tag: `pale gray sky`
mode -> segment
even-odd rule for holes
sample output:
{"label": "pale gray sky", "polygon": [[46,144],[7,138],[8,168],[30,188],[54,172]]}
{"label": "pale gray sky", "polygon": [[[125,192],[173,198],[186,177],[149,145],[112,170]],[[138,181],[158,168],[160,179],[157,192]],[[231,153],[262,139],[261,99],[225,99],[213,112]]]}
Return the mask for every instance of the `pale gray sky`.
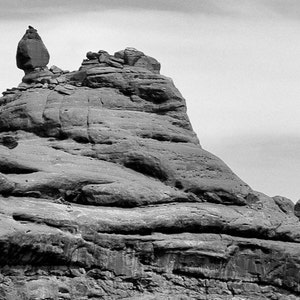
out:
{"label": "pale gray sky", "polygon": [[300,0],[150,0],[54,0],[50,1],[38,0],[0,0],[0,30],[1,34],[0,71],[0,91],[15,86],[21,81],[22,73],[15,65],[15,55],[17,44],[29,24],[36,27],[43,39],[50,53],[50,63],[65,69],[73,70],[78,69],[87,51],[96,51],[103,49],[113,53],[128,46],[134,47],[158,59],[162,64],[162,74],[172,77],[176,85],[187,100],[188,112],[194,128],[203,147],[221,158],[245,181],[253,188],[272,196],[278,194],[289,197],[294,201],[300,199],[300,117]]}

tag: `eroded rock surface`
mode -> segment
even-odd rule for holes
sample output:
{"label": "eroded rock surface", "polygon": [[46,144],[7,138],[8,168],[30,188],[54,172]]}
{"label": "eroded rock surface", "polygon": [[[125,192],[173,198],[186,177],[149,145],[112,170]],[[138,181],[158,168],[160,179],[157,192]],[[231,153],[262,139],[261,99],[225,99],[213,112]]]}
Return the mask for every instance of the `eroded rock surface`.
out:
{"label": "eroded rock surface", "polygon": [[300,299],[300,223],[289,200],[283,197],[269,197],[253,190],[233,173],[222,161],[202,148],[187,116],[185,100],[170,80],[159,73],[160,65],[156,60],[133,48],[128,48],[111,55],[105,51],[89,52],[78,71],[68,72],[54,66],[44,70],[34,70],[26,74],[27,79],[17,87],[5,91],[0,103],[0,299],[16,300],[21,299],[223,299]]}

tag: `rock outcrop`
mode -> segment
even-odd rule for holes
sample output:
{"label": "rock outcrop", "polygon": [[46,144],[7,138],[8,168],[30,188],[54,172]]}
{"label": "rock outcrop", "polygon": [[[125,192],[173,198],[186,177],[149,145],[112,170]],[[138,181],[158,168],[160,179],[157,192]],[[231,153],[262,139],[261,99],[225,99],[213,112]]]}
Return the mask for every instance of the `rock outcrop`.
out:
{"label": "rock outcrop", "polygon": [[202,148],[187,116],[185,100],[169,78],[159,74],[160,65],[156,60],[133,48],[128,48],[111,55],[105,51],[89,52],[78,71],[69,72],[53,66],[48,70],[32,70],[18,87],[7,90],[0,102],[0,299],[14,300],[25,299],[217,299],[300,299],[300,224],[289,201],[282,197],[269,197],[253,190],[233,173],[224,162]]}

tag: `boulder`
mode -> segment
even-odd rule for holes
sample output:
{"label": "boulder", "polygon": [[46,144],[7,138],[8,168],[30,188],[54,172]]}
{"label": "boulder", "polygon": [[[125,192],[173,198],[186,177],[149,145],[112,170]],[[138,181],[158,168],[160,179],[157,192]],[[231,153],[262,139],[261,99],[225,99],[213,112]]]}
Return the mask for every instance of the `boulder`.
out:
{"label": "boulder", "polygon": [[25,34],[22,38],[18,44],[16,57],[17,63],[17,67],[23,70],[27,73],[37,68],[42,68],[47,66],[50,57],[48,51],[45,46],[41,38],[37,32],[37,30],[30,26],[29,26]]}
{"label": "boulder", "polygon": [[294,214],[294,203],[289,199],[285,197],[281,196],[274,196],[273,198],[275,202],[284,213],[289,214]]}
{"label": "boulder", "polygon": [[64,73],[64,71],[58,67],[54,65],[50,67],[50,71],[55,74],[60,74]]}
{"label": "boulder", "polygon": [[134,66],[139,67],[141,67],[153,72],[154,73],[158,73],[159,75],[160,69],[160,63],[154,58],[147,56],[142,56],[135,62]]}
{"label": "boulder", "polygon": [[126,64],[130,66],[134,66],[135,63],[143,56],[144,56],[144,53],[134,48],[130,47],[129,47],[124,50],[124,58],[125,64]]}
{"label": "boulder", "polygon": [[125,50],[121,50],[116,52],[115,51],[114,56],[115,58],[124,60],[125,52]]}

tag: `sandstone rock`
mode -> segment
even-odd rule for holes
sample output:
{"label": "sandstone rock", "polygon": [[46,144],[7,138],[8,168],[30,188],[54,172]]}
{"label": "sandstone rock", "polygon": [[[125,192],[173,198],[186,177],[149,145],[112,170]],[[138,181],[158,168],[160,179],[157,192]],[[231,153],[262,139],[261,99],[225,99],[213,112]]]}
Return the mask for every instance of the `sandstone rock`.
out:
{"label": "sandstone rock", "polygon": [[39,83],[44,81],[48,81],[52,78],[53,74],[52,72],[51,72],[47,69],[37,69],[35,70],[30,72],[26,74],[25,75],[22,79],[23,82],[27,84],[29,84],[37,82]]}
{"label": "sandstone rock", "polygon": [[56,66],[54,65],[50,67],[50,71],[55,74],[60,74],[64,73],[64,71]]}
{"label": "sandstone rock", "polygon": [[66,95],[70,95],[74,93],[73,88],[69,88],[67,85],[61,86],[63,85],[58,85],[53,89],[59,93]]}
{"label": "sandstone rock", "polygon": [[120,64],[124,64],[124,59],[123,58],[113,57],[115,56],[110,56],[110,60],[116,62]]}
{"label": "sandstone rock", "polygon": [[108,65],[105,63],[100,63],[98,57],[97,59],[89,60],[83,60],[82,64],[79,70],[79,72],[73,72],[71,73],[76,73],[83,72],[88,69],[96,67],[105,67]]}
{"label": "sandstone rock", "polygon": [[159,75],[160,69],[160,63],[155,59],[151,57],[147,56],[143,56],[137,60],[134,65],[134,66],[139,67],[141,67],[149,70],[155,73],[158,73]]}
{"label": "sandstone rock", "polygon": [[300,200],[298,200],[295,205],[294,208],[294,212],[296,216],[300,219]]}
{"label": "sandstone rock", "polygon": [[107,63],[109,59],[109,55],[110,56],[108,52],[102,50],[101,49],[98,53],[99,62],[102,63]]}
{"label": "sandstone rock", "polygon": [[288,214],[294,214],[294,203],[289,199],[285,197],[279,196],[274,196],[273,199],[274,199],[276,204],[279,206],[282,211]]}
{"label": "sandstone rock", "polygon": [[144,53],[133,48],[132,48],[129,47],[124,50],[124,60],[125,64],[126,64],[130,66],[134,66],[135,63],[143,56],[144,56]]}
{"label": "sandstone rock", "polygon": [[26,73],[35,69],[36,68],[41,68],[46,67],[49,61],[49,54],[42,40],[38,34],[36,29],[30,26],[29,27],[25,34],[20,41],[18,45],[16,59],[18,68],[22,69]]}
{"label": "sandstone rock", "polygon": [[63,83],[67,82],[67,80],[66,76],[63,75],[56,78],[56,79],[58,83]]}
{"label": "sandstone rock", "polygon": [[13,191],[14,187],[15,187],[14,183],[10,181],[7,177],[0,173],[0,194],[8,194]]}
{"label": "sandstone rock", "polygon": [[28,84],[23,82],[18,85],[18,89],[24,91],[30,88],[31,86],[31,84]]}
{"label": "sandstone rock", "polygon": [[96,52],[88,51],[86,55],[87,59],[91,60],[98,59],[99,55],[99,53],[94,53]]}
{"label": "sandstone rock", "polygon": [[[254,191],[231,171],[225,163],[201,147],[187,116],[185,100],[169,78],[159,74],[159,62],[136,49],[128,48],[111,56],[103,50],[89,53],[78,71],[65,74],[54,67],[37,69],[25,75],[25,83],[9,91],[0,101],[0,298],[10,300],[41,299],[200,299],[211,300],[298,299],[300,291],[300,222],[293,212],[293,206],[289,199],[277,196],[272,198]],[[295,212],[299,210],[296,203]]]}
{"label": "sandstone rock", "polygon": [[107,64],[112,67],[119,68],[123,68],[123,65],[121,63],[114,61],[116,60],[108,59]]}
{"label": "sandstone rock", "polygon": [[122,50],[118,51],[114,53],[114,57],[120,59],[124,60],[125,54],[125,50]]}
{"label": "sandstone rock", "polygon": [[49,84],[52,84],[57,85],[59,83],[57,79],[53,78],[52,77],[49,81]]}

